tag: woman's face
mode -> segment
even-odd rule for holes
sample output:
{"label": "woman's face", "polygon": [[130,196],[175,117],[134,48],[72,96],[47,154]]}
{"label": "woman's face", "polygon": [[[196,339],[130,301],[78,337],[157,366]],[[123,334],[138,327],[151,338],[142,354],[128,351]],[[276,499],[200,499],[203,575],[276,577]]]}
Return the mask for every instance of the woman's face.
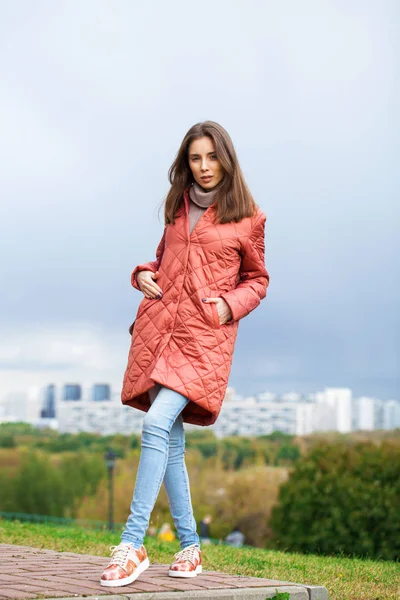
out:
{"label": "woman's face", "polygon": [[195,180],[200,186],[207,190],[214,188],[223,178],[224,173],[222,166],[217,157],[213,141],[208,136],[192,141],[189,147],[188,156],[189,165]]}

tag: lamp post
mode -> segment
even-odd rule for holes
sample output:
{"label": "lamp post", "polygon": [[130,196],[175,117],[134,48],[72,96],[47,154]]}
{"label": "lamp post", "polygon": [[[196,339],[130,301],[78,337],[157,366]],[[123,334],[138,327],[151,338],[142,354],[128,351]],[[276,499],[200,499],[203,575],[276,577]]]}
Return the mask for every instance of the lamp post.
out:
{"label": "lamp post", "polygon": [[108,527],[110,531],[114,531],[114,518],[113,495],[113,481],[114,469],[117,456],[115,452],[111,449],[108,449],[105,455],[105,459],[108,473],[109,495],[109,518]]}

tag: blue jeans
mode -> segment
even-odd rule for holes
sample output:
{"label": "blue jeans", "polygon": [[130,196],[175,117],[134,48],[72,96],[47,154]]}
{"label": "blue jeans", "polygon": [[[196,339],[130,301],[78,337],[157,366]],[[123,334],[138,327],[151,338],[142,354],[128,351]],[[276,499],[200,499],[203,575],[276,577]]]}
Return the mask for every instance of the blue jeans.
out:
{"label": "blue jeans", "polygon": [[126,527],[122,534],[121,541],[132,544],[134,548],[140,548],[149,524],[150,516],[153,509],[163,480],[167,492],[170,509],[180,541],[181,548],[200,543],[192,508],[188,475],[184,459],[185,447],[185,436],[181,412],[190,401],[180,394],[165,387],[161,387],[144,419],[142,434],[141,451],[133,498]]}

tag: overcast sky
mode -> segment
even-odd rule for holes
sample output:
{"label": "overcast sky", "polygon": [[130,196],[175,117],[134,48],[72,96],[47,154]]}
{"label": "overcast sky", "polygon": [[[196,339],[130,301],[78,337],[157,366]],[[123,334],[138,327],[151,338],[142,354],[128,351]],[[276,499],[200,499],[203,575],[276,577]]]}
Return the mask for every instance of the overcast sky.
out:
{"label": "overcast sky", "polygon": [[329,386],[350,386],[355,394],[399,399],[399,328],[400,280],[399,260],[399,83],[394,74],[399,67],[399,3],[395,0],[272,1],[266,0],[204,0],[198,4],[181,0],[138,2],[131,0],[0,0],[0,394],[48,383],[109,381],[120,387],[130,341],[128,330],[142,296],[130,286],[130,273],[136,264],[153,258],[164,225],[157,211],[168,189],[167,172],[185,132],[196,122],[208,119],[220,122],[230,133],[253,196],[266,214],[266,262],[271,278],[266,300],[240,324],[229,384],[245,396],[266,390],[310,392]]}

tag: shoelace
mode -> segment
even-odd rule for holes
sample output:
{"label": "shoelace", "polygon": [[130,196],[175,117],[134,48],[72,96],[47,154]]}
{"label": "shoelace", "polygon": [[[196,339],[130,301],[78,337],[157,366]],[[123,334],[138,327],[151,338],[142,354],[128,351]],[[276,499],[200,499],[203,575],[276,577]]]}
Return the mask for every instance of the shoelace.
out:
{"label": "shoelace", "polygon": [[131,546],[127,545],[120,545],[116,546],[110,546],[111,553],[111,557],[109,565],[114,564],[118,565],[122,568],[125,568],[127,563],[129,551],[131,550]]}
{"label": "shoelace", "polygon": [[195,552],[199,550],[198,546],[192,545],[185,548],[174,555],[174,556],[177,560],[178,561],[190,561],[194,566],[194,558]]}

